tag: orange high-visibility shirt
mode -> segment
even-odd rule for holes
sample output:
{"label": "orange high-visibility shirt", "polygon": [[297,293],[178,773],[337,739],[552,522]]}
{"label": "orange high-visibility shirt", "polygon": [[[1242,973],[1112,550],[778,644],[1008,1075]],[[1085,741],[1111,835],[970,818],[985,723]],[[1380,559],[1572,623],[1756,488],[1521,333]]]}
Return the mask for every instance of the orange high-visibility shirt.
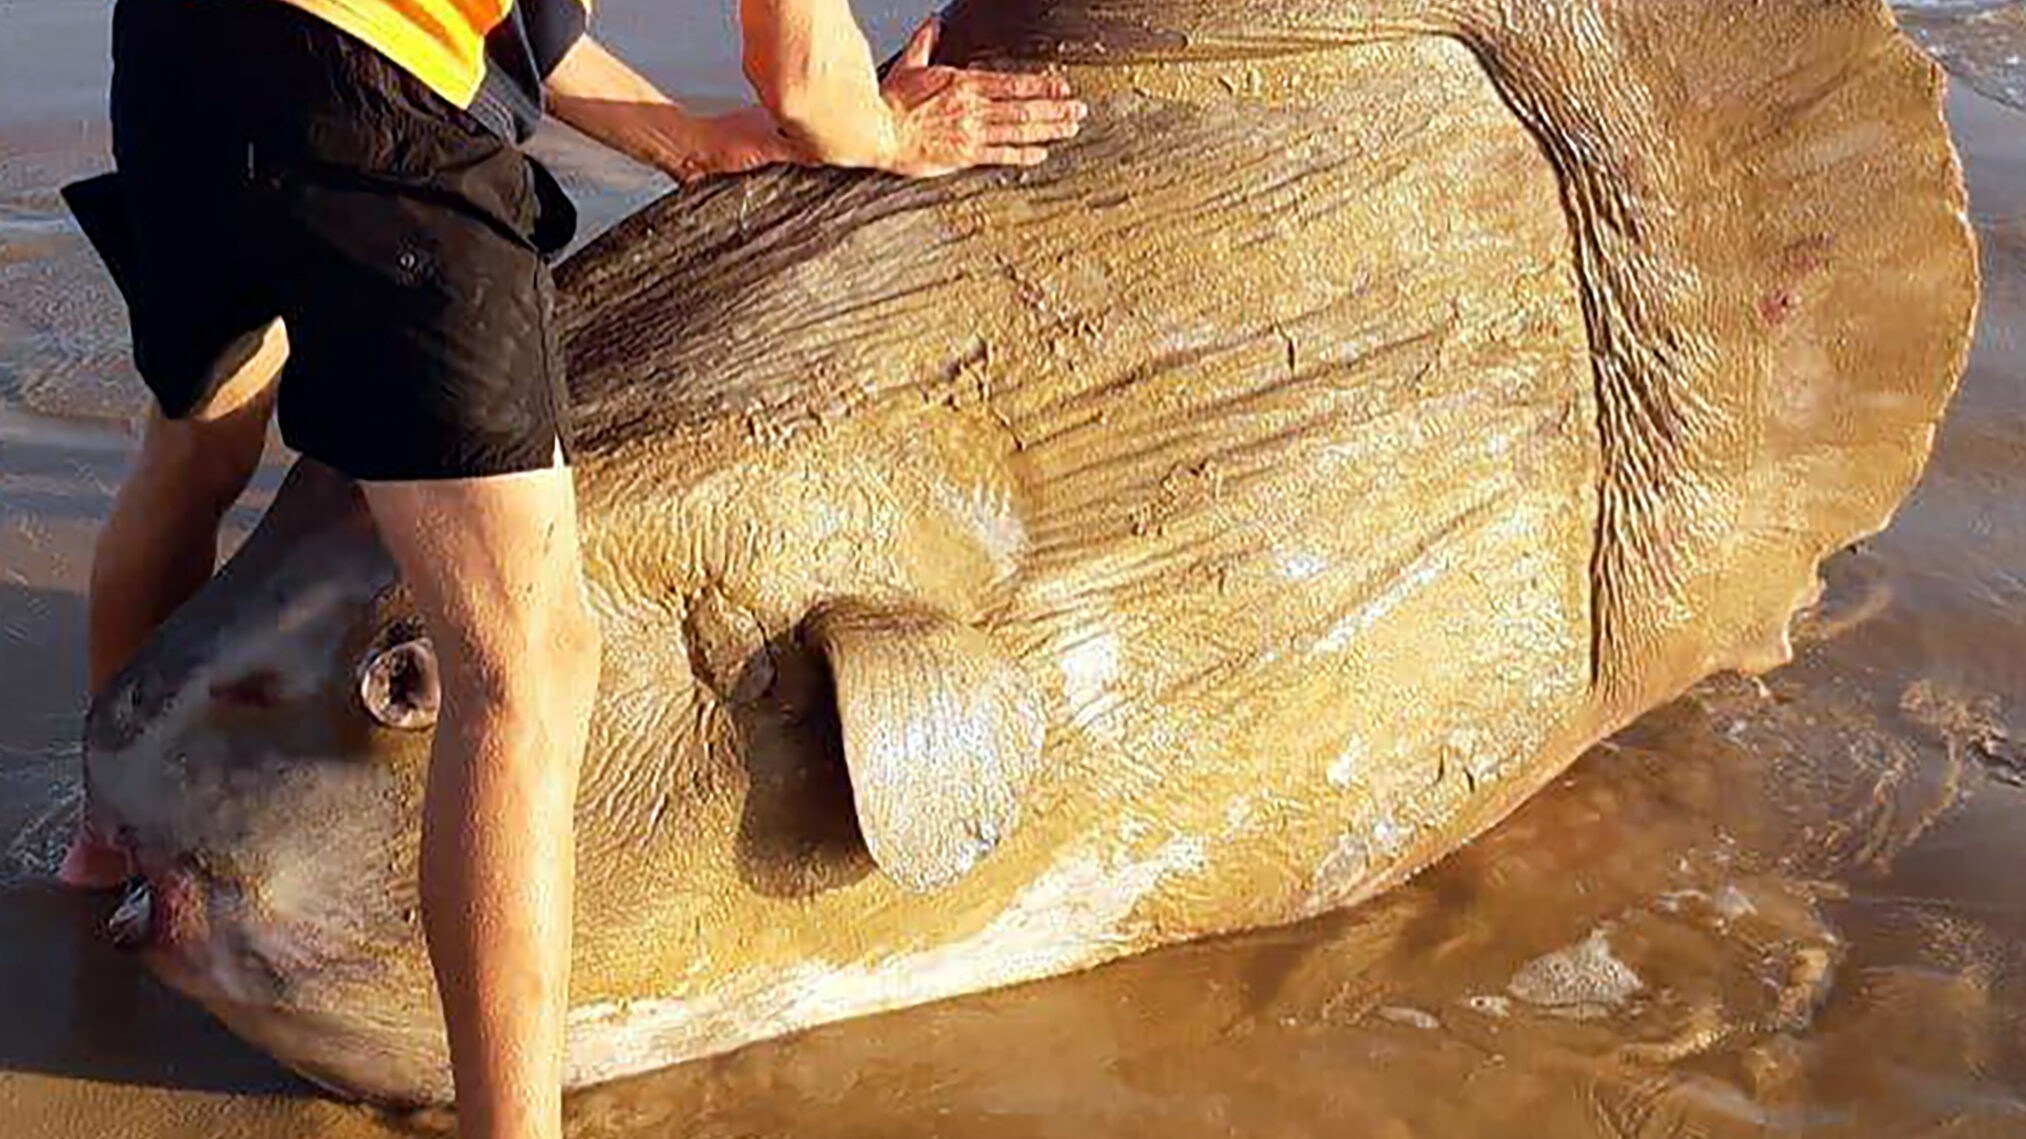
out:
{"label": "orange high-visibility shirt", "polygon": [[284,0],[367,43],[455,105],[471,111],[494,128],[523,138],[541,116],[543,81],[586,29],[591,0]]}

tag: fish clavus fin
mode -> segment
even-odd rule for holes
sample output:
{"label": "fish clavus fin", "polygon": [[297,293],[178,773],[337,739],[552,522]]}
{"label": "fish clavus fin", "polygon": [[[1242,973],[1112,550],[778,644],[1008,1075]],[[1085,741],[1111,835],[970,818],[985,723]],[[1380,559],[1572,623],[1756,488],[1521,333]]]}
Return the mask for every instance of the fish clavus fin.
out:
{"label": "fish clavus fin", "polygon": [[1044,704],[1035,683],[985,633],[922,605],[841,600],[824,604],[809,616],[804,633],[829,666],[857,817],[871,856],[884,873],[911,891],[931,892],[965,875],[1017,825],[1025,794],[1039,767],[1046,726]]}

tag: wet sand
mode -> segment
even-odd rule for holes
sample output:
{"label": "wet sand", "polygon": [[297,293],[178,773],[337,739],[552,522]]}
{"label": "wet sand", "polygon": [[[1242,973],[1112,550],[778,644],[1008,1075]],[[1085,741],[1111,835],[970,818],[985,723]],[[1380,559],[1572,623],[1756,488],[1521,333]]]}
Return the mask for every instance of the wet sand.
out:
{"label": "wet sand", "polygon": [[[2026,115],[1963,86],[1950,109],[1969,169],[1988,285],[1975,357],[1923,485],[1890,530],[1829,564],[1824,603],[1801,621],[1797,662],[1761,681],[1716,679],[1601,747],[1490,835],[1378,903],[1296,927],[1157,953],[1084,975],[831,1027],[574,1097],[573,1136],[1308,1136],[1610,1135],[2017,1136],[2026,1130],[2026,546]],[[264,1137],[442,1134],[441,1116],[397,1119],[330,1102],[232,1038],[110,949],[98,931],[110,902],[60,893],[46,879],[75,810],[85,552],[130,443],[116,423],[135,403],[107,293],[65,251],[64,228],[14,224],[0,234],[0,627],[0,994],[0,1130],[9,1136]],[[33,217],[55,178],[91,167],[93,139],[53,128],[10,131],[0,171],[0,224]],[[612,185],[622,173],[586,151],[554,150],[583,179]],[[278,455],[234,526],[250,525],[279,469]],[[603,201],[607,210],[654,187],[636,176]]]}

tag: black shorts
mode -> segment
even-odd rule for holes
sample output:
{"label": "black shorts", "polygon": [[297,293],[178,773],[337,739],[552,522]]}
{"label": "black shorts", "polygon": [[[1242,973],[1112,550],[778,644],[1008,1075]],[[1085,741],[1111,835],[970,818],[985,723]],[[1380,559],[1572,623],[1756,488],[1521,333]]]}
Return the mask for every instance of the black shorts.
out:
{"label": "black shorts", "polygon": [[281,317],[291,346],[278,393],[281,433],[292,447],[357,479],[401,480],[477,477],[552,466],[559,447],[564,395],[546,257],[568,242],[575,216],[552,178],[507,141],[366,45],[279,0],[119,0],[114,17],[112,117],[116,174],[67,188],[66,195],[128,300],[137,367],[167,416],[180,419],[201,404],[221,353],[235,340]]}

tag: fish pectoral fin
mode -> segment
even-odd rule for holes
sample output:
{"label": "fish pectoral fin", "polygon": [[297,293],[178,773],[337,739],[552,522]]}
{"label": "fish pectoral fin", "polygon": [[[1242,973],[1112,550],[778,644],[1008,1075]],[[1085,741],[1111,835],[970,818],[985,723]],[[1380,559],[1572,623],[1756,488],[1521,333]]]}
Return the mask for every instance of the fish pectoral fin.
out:
{"label": "fish pectoral fin", "polygon": [[984,633],[926,607],[842,600],[824,604],[809,617],[804,630],[829,666],[855,805],[863,836],[876,863],[891,878],[914,891],[933,891],[963,876],[1018,824],[1024,796],[1039,766],[1046,725],[1044,704],[1035,683]]}

